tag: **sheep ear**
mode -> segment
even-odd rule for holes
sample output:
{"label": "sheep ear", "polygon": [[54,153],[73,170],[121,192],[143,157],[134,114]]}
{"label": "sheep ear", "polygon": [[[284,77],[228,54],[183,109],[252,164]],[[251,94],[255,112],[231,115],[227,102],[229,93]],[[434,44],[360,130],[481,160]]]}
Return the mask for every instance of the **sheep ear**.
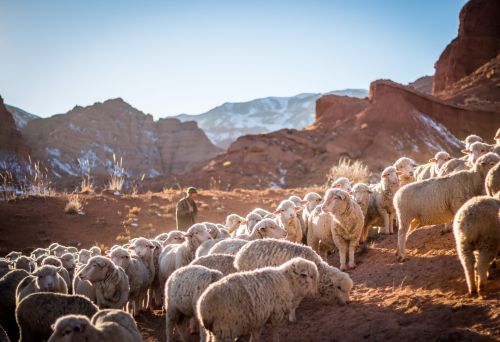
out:
{"label": "sheep ear", "polygon": [[472,151],[469,149],[464,149],[460,151],[464,154],[470,154]]}
{"label": "sheep ear", "polygon": [[244,220],[240,223],[244,225],[248,224],[248,221],[247,220]]}
{"label": "sheep ear", "polygon": [[300,207],[295,207],[295,211],[298,212],[302,210],[302,208]]}
{"label": "sheep ear", "polygon": [[306,200],[302,200],[301,203],[303,205],[305,205],[309,202]]}
{"label": "sheep ear", "polygon": [[435,163],[437,160],[435,158],[431,158],[430,160],[429,158],[429,163]]}
{"label": "sheep ear", "polygon": [[396,171],[396,173],[398,176],[402,174],[404,174],[400,171]]}
{"label": "sheep ear", "polygon": [[111,250],[106,250],[105,253],[106,256],[110,256],[111,252]]}
{"label": "sheep ear", "polygon": [[350,195],[352,195],[353,191],[352,193],[352,190],[349,190],[348,193]]}
{"label": "sheep ear", "polygon": [[183,233],[183,237],[186,238],[192,238],[193,234],[189,233]]}

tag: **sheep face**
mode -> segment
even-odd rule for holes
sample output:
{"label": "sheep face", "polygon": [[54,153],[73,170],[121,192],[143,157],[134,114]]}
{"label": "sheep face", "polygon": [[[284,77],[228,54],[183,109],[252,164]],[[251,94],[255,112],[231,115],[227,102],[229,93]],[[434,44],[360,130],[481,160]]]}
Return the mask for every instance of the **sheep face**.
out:
{"label": "sheep face", "polygon": [[466,139],[462,142],[465,144],[465,148],[468,149],[469,149],[472,144],[476,142],[484,142],[484,140],[480,137],[476,135],[470,135],[466,137]]}
{"label": "sheep face", "polygon": [[134,250],[137,255],[142,258],[147,256],[152,255],[155,248],[155,246],[150,240],[143,238],[139,238],[134,241]]}
{"label": "sheep face", "polygon": [[219,231],[216,225],[212,223],[206,222],[204,222],[205,226],[206,226],[209,233],[212,239],[213,239],[217,238]]}
{"label": "sheep face", "polygon": [[479,157],[486,154],[486,153],[490,152],[491,148],[491,146],[487,144],[480,142],[473,142],[468,149],[466,149],[462,150],[463,153],[468,154],[468,161],[472,164],[474,164]]}
{"label": "sheep face", "polygon": [[243,218],[236,214],[231,214],[227,216],[226,223],[226,227],[230,233],[232,233],[236,231],[244,220]]}
{"label": "sheep face", "polygon": [[58,257],[60,257],[66,253],[68,253],[68,251],[66,247],[60,245],[53,249],[53,254]]}
{"label": "sheep face", "polygon": [[437,153],[436,153],[435,157],[428,161],[434,163],[434,167],[437,173],[439,171],[444,164],[445,163],[450,160],[451,160],[451,157],[447,152],[441,151]]}
{"label": "sheep face", "polygon": [[72,316],[63,317],[59,318],[56,322],[52,327],[54,331],[47,342],[70,342],[75,341],[84,340],[83,334],[91,328],[91,324],[87,317],[78,315],[70,315]]}
{"label": "sheep face", "polygon": [[62,267],[62,263],[61,260],[54,256],[48,256],[43,260],[41,264],[44,265],[51,265],[57,267]]}
{"label": "sheep face", "polygon": [[68,270],[72,270],[75,269],[76,266],[75,261],[73,254],[69,253],[65,253],[61,258],[62,266]]}
{"label": "sheep face", "polygon": [[169,233],[168,232],[168,236],[166,240],[164,240],[163,246],[165,246],[171,244],[179,244],[184,242],[184,239],[183,232],[179,231],[173,231]]}
{"label": "sheep face", "polygon": [[306,206],[309,212],[312,212],[313,209],[322,202],[322,197],[318,194],[315,192],[310,192],[305,195],[304,200],[306,202]]}
{"label": "sheep face", "polygon": [[301,198],[297,196],[291,196],[290,195],[289,200],[293,202],[298,209],[299,207],[299,214],[302,211],[304,202],[303,202]]}
{"label": "sheep face", "polygon": [[62,268],[50,265],[45,265],[40,268],[36,270],[33,274],[36,278],[36,282],[38,287],[41,291],[48,292],[53,292],[58,284],[58,273]]}
{"label": "sheep face", "polygon": [[45,249],[41,248],[36,248],[31,254],[31,258],[36,260],[38,258],[43,255],[49,254],[49,251]]}
{"label": "sheep face", "polygon": [[292,280],[294,284],[298,284],[305,294],[309,294],[313,296],[317,294],[318,288],[318,280],[319,276],[318,271],[316,266],[313,262],[306,260],[302,258],[294,258],[289,261],[283,265],[288,275]]}
{"label": "sheep face", "polygon": [[349,194],[343,190],[337,189],[329,189],[326,193],[324,202],[321,208],[322,212],[329,212],[333,214],[340,214],[344,212],[348,209],[350,202]]}
{"label": "sheep face", "polygon": [[401,179],[413,179],[413,175],[415,168],[418,165],[411,159],[406,157],[402,157],[395,162],[393,166],[397,169],[396,170],[400,172],[399,176],[400,176]]}
{"label": "sheep face", "polygon": [[90,251],[86,249],[83,249],[79,251],[78,259],[80,263],[85,264],[87,264],[89,259],[90,259],[91,255]]}
{"label": "sheep face", "polygon": [[96,256],[102,255],[101,254],[101,250],[99,247],[95,246],[94,246],[89,249],[91,256],[91,257]]}
{"label": "sheep face", "polygon": [[474,168],[484,176],[488,173],[488,171],[500,161],[500,157],[495,153],[490,152],[482,156],[477,159],[475,165],[474,163]]}
{"label": "sheep face", "polygon": [[22,254],[21,252],[17,252],[13,251],[13,252],[8,253],[5,258],[11,261],[16,261]]}
{"label": "sheep face", "polygon": [[292,201],[288,200],[283,200],[277,208],[274,214],[279,215],[279,216],[282,222],[289,222],[296,218],[297,217],[297,213],[300,209],[296,207],[294,203]]}
{"label": "sheep face", "polygon": [[110,268],[114,268],[113,264],[112,264],[111,260],[101,256],[97,256],[89,259],[88,264],[80,271],[79,275],[82,280],[87,280],[91,282],[96,282],[104,280],[109,271]]}
{"label": "sheep face", "polygon": [[353,286],[353,282],[348,274],[343,272],[340,272],[336,269],[330,266],[326,265],[321,265],[322,271],[319,278],[319,287],[318,287],[321,297],[329,299],[336,301],[340,305],[344,305],[349,303],[350,293]]}
{"label": "sheep face", "polygon": [[382,182],[386,184],[397,184],[399,183],[398,172],[395,167],[391,166],[385,168],[381,175]]}
{"label": "sheep face", "polygon": [[286,238],[287,234],[286,230],[277,224],[274,220],[268,218],[264,219],[255,225],[254,230],[258,232],[261,237],[266,238],[271,238],[282,239]]}
{"label": "sheep face", "polygon": [[126,250],[120,247],[111,251],[110,255],[111,259],[114,264],[123,268],[126,269],[128,268],[130,261],[130,253]]}
{"label": "sheep face", "polygon": [[368,185],[362,183],[358,183],[354,185],[352,192],[352,196],[355,201],[359,204],[367,204],[370,197],[370,196],[373,192],[369,187]]}
{"label": "sheep face", "polygon": [[246,222],[249,232],[253,231],[253,229],[257,223],[261,221],[262,219],[262,218],[259,214],[255,213],[249,213],[246,217],[246,221],[245,219],[244,223]]}
{"label": "sheep face", "polygon": [[332,183],[330,188],[335,189],[341,189],[347,192],[351,191],[351,184],[348,178],[344,177],[340,177]]}
{"label": "sheep face", "polygon": [[185,232],[184,237],[188,240],[194,240],[199,244],[200,244],[207,240],[211,239],[211,237],[205,225],[203,224],[194,224],[194,225],[190,227],[186,233]]}

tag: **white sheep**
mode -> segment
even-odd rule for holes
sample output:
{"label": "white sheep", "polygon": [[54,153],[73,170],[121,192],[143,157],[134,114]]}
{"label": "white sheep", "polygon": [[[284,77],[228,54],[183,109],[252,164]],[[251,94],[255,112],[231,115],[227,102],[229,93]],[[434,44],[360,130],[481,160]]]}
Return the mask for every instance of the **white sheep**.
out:
{"label": "white sheep", "polygon": [[115,265],[111,260],[101,256],[95,256],[90,258],[87,265],[79,272],[79,277],[83,280],[87,280],[92,284],[95,289],[96,299],[96,303],[101,309],[106,308],[113,308],[120,309],[127,303],[130,289],[128,277],[124,270],[120,267]]}
{"label": "white sheep", "polygon": [[209,250],[208,255],[217,254],[226,254],[235,255],[244,245],[248,243],[248,240],[244,239],[234,238],[230,239],[225,239],[216,243],[213,247]]}
{"label": "white sheep", "polygon": [[208,222],[203,222],[207,228],[208,231],[212,239],[227,238],[231,236],[229,232],[224,228],[219,228],[216,224]]}
{"label": "white sheep", "polygon": [[317,291],[318,271],[314,263],[302,258],[295,258],[277,267],[268,267],[257,270],[229,275],[209,286],[201,296],[197,304],[197,312],[200,323],[209,336],[217,340],[231,341],[241,336],[251,334],[253,341],[259,340],[260,334],[266,323],[270,323],[274,342],[279,340],[278,327],[287,316],[292,314],[306,296],[313,294]]}
{"label": "white sheep", "polygon": [[351,269],[356,267],[354,256],[355,249],[359,243],[361,235],[363,229],[364,219],[362,211],[359,205],[350,197],[348,193],[340,189],[330,189],[326,192],[324,201],[321,208],[323,212],[331,213],[333,216],[333,221],[331,231],[332,236],[335,244],[339,250],[340,266],[340,270],[347,270],[346,261],[347,251],[349,254],[349,260],[348,265]]}
{"label": "white sheep", "polygon": [[259,215],[263,218],[268,218],[274,214],[269,211],[261,208],[254,208],[251,212],[251,213],[255,213]]}
{"label": "white sheep", "polygon": [[441,168],[447,161],[451,160],[450,155],[444,151],[440,151],[435,154],[434,158],[431,158],[428,163],[420,165],[415,169],[415,178],[417,181],[432,178],[437,177]]}
{"label": "white sheep", "polygon": [[394,227],[395,209],[393,203],[393,199],[400,185],[400,180],[398,177],[399,173],[394,166],[390,166],[385,168],[381,175],[381,181],[372,187],[372,194],[369,200],[367,211],[364,221],[364,225],[361,242],[365,242],[372,226],[382,224],[384,234],[392,234],[394,231]]}
{"label": "white sheep", "polygon": [[299,210],[297,212],[297,216],[301,227],[303,240],[302,241],[304,244],[306,241],[306,223],[303,216],[305,205],[307,202],[303,200],[299,197],[295,195],[293,195],[288,198],[288,200],[292,201]]}
{"label": "white sheep", "polygon": [[497,163],[495,166],[490,169],[485,179],[485,182],[486,194],[493,197],[496,194],[500,192],[500,163]]}
{"label": "white sheep", "polygon": [[139,332],[136,324],[133,318],[125,312],[118,310],[108,309],[100,311],[93,317],[91,322],[86,316],[80,315],[68,315],[58,318],[54,326],[54,332],[50,337],[49,342],[82,341],[98,341],[121,342],[141,342],[142,338]]}
{"label": "white sheep", "polygon": [[335,246],[332,235],[333,216],[321,210],[321,205],[318,205],[310,214],[308,218],[307,245],[309,246],[326,260],[329,252],[334,252]]}
{"label": "white sheep", "polygon": [[250,241],[258,239],[270,238],[283,239],[287,237],[287,231],[282,227],[275,221],[269,218],[266,218],[259,222],[253,227],[252,232],[248,235],[241,235],[237,236],[237,238],[246,240]]}
{"label": "white sheep", "polygon": [[463,267],[469,292],[471,294],[478,292],[479,296],[483,296],[487,279],[488,269],[500,250],[500,198],[495,198],[487,196],[482,196],[473,198],[466,202],[460,209],[455,216],[453,225],[453,229],[459,258]]}
{"label": "white sheep", "polygon": [[444,177],[440,177],[416,182],[403,187],[398,190],[394,198],[394,205],[396,209],[399,224],[397,256],[400,261],[405,261],[405,249],[407,233],[420,225],[434,225],[447,223],[453,220],[454,215],[463,204],[470,198],[483,194],[485,189],[485,178],[487,173],[496,163],[500,161],[500,157],[493,153],[489,153],[480,157],[476,162],[471,170],[460,171]]}
{"label": "white sheep", "polygon": [[251,234],[255,225],[262,220],[262,218],[259,214],[252,212],[250,212],[245,218],[245,219],[240,226],[234,235],[239,238],[240,235],[246,235]]}
{"label": "white sheep", "polygon": [[237,272],[236,267],[235,269],[234,262],[235,258],[234,255],[224,254],[214,254],[198,257],[192,261],[190,265],[197,265],[204,266],[211,269],[217,270],[221,272],[226,275]]}
{"label": "white sheep", "polygon": [[415,168],[418,166],[412,159],[406,157],[402,157],[397,160],[393,165],[398,172],[399,179],[400,185],[401,187],[414,181],[415,180],[414,175]]}
{"label": "white sheep", "polygon": [[196,251],[195,256],[197,258],[208,255],[209,252],[212,247],[217,243],[221,241],[227,239],[225,238],[221,238],[217,239],[210,239],[205,241],[198,247]]}
{"label": "white sheep", "polygon": [[18,341],[19,335],[18,327],[15,319],[16,301],[16,290],[19,284],[22,280],[30,275],[29,273],[24,270],[11,270],[0,279],[0,324],[6,331],[12,341]]}
{"label": "white sheep", "polygon": [[479,157],[491,151],[491,146],[485,143],[479,142],[474,142],[467,148],[461,151],[468,156],[465,158],[455,158],[450,160],[443,164],[439,171],[438,176],[442,177],[458,171],[467,170],[471,168]]}
{"label": "white sheep", "polygon": [[15,312],[15,316],[19,326],[21,336],[20,341],[24,341],[28,342],[35,341],[47,341],[52,333],[52,326],[59,317],[70,314],[84,315],[91,318],[98,310],[97,306],[92,303],[88,298],[77,295],[68,295],[57,293],[40,292],[32,294],[23,299],[19,304]]}
{"label": "white sheep", "polygon": [[335,301],[342,305],[346,304],[349,300],[349,295],[353,286],[353,282],[348,274],[328,264],[310,247],[284,240],[268,239],[250,241],[235,255],[235,267],[240,271],[245,271],[252,270],[268,266],[278,266],[295,257],[302,257],[315,263],[318,268],[319,274],[319,292],[321,297],[330,301]]}
{"label": "white sheep", "polygon": [[283,226],[287,233],[286,239],[293,242],[302,242],[302,228],[299,221],[297,216],[297,212],[300,211],[300,208],[296,207],[292,201],[288,200],[283,200],[278,206],[275,212],[277,216],[278,223]]}
{"label": "white sheep", "polygon": [[310,213],[311,213],[316,206],[322,202],[322,198],[318,193],[314,192],[309,192],[303,197],[304,208],[302,212],[302,216],[304,223],[304,228],[303,235],[307,241],[308,227],[308,221]]}
{"label": "white sheep", "polygon": [[66,294],[69,292],[65,281],[58,273],[62,267],[58,267],[51,265],[44,265],[36,270],[32,275],[25,278],[18,285],[16,292],[16,302],[19,303],[24,298],[32,293],[43,292],[54,292]]}
{"label": "white sheep", "polygon": [[332,182],[330,188],[334,188],[341,189],[347,192],[351,191],[352,187],[352,185],[348,178],[346,177],[341,177]]}
{"label": "white sheep", "polygon": [[472,134],[472,135],[467,136],[462,142],[464,143],[466,149],[469,149],[472,144],[476,142],[484,142],[483,138],[480,137],[480,136]]}
{"label": "white sheep", "polygon": [[59,269],[58,273],[64,280],[67,286],[69,294],[70,292],[71,294],[72,286],[72,281],[73,281],[72,277],[70,277],[69,273],[63,266],[61,259],[54,256],[48,256],[42,261],[41,266],[46,265],[51,265],[56,267]]}
{"label": "white sheep", "polygon": [[244,218],[236,214],[231,214],[227,216],[225,226],[229,233],[233,235],[238,229],[243,221],[245,220]]}
{"label": "white sheep", "polygon": [[163,245],[160,241],[154,240],[150,240],[154,247],[153,254],[153,258],[155,273],[154,279],[152,285],[150,286],[149,299],[149,308],[157,307],[161,307],[163,300],[162,301],[163,296],[162,291],[163,287],[161,283],[159,268],[159,257],[161,254]]}
{"label": "white sheep", "polygon": [[195,317],[196,311],[196,304],[199,298],[209,285],[217,281],[223,277],[223,274],[219,271],[202,266],[196,265],[189,265],[176,270],[169,278],[165,286],[165,294],[166,332],[167,342],[173,341],[174,326],[184,341],[189,341],[189,334],[187,330],[187,324],[189,319]]}
{"label": "white sheep", "polygon": [[370,187],[370,186],[364,183],[357,183],[353,186],[351,195],[356,202],[360,207],[362,211],[364,216],[366,217],[370,198],[373,193],[373,191]]}
{"label": "white sheep", "polygon": [[183,243],[185,239],[184,238],[184,232],[177,230],[173,230],[168,233],[166,238],[163,242],[163,247],[170,245],[179,244]]}
{"label": "white sheep", "polygon": [[[139,258],[146,268],[148,272],[147,282],[148,288],[152,287],[155,277],[156,267],[155,269],[154,255],[154,251],[157,247],[151,241],[142,237],[133,240],[133,244],[131,247]],[[148,295],[148,291],[141,293],[141,306],[144,310],[148,306],[149,300]]]}

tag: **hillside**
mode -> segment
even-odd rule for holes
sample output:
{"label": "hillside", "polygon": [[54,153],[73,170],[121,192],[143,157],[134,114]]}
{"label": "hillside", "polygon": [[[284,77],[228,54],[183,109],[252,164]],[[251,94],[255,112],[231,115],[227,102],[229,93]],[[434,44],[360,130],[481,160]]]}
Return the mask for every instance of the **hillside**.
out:
{"label": "hillside", "polygon": [[16,125],[18,129],[19,130],[23,129],[29,121],[40,118],[40,117],[34,114],[29,113],[17,107],[11,105],[5,104],[5,106],[7,109],[12,115]]}
{"label": "hillside", "polygon": [[[225,149],[239,137],[248,134],[257,134],[270,132],[285,128],[291,128],[300,129],[314,123],[315,105],[316,101],[322,94],[304,93],[290,97],[267,97],[246,102],[232,103],[225,103],[204,113],[196,115],[182,114],[174,117],[182,121],[192,120],[197,122],[199,127],[204,130],[211,141],[218,146]],[[331,92],[327,94],[344,95],[363,98],[367,96],[367,91],[362,89],[346,89]]]}

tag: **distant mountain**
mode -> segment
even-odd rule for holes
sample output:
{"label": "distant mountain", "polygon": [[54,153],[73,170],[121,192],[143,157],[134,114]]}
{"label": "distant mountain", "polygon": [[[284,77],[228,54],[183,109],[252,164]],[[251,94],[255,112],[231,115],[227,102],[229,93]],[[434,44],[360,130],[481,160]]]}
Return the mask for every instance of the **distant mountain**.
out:
{"label": "distant mountain", "polygon": [[19,130],[25,127],[28,122],[32,120],[40,118],[39,116],[29,113],[17,107],[11,105],[5,104],[5,106],[7,109],[12,115],[16,125]]}
{"label": "distant mountain", "polygon": [[[204,130],[211,141],[216,145],[222,148],[226,148],[239,137],[248,134],[258,134],[270,132],[285,128],[291,128],[300,129],[306,127],[314,122],[316,101],[323,94],[315,93],[303,93],[290,97],[267,97],[246,102],[232,103],[225,103],[204,113],[196,115],[182,114],[174,117],[182,121],[196,121],[199,127]],[[346,89],[326,93],[336,95],[362,98],[368,96],[368,91],[363,89]]]}

